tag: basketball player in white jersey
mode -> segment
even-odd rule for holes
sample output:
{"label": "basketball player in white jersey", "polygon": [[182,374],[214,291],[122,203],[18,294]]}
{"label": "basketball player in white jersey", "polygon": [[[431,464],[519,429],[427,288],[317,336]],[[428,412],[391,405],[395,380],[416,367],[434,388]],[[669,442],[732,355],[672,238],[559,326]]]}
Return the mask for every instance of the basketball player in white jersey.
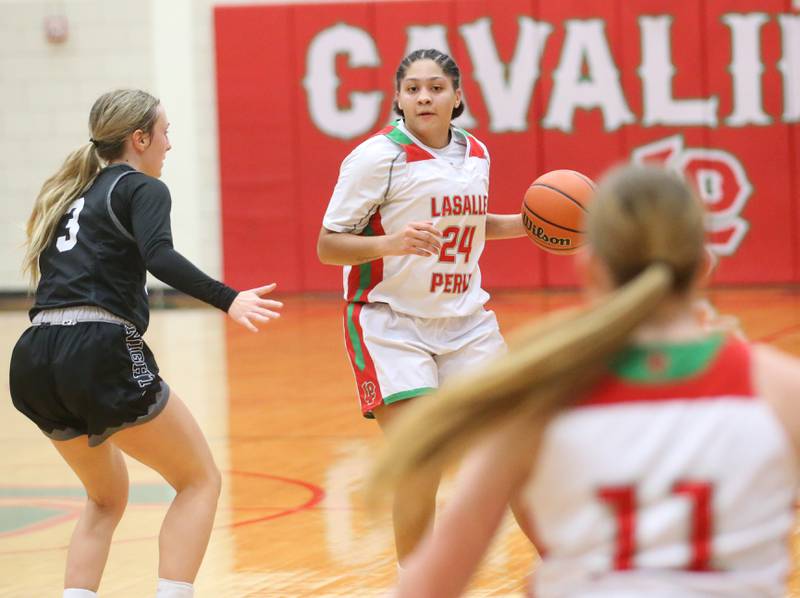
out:
{"label": "basketball player in white jersey", "polygon": [[526,527],[543,559],[533,575],[532,594],[539,597],[783,596],[790,564],[789,539],[795,517],[800,439],[800,360],[774,349],[750,344],[737,335],[707,328],[693,311],[698,281],[703,276],[703,209],[686,184],[672,173],[640,165],[615,171],[603,182],[589,211],[589,250],[583,264],[592,306],[529,330],[528,340],[486,369],[451,384],[395,424],[372,482],[384,488],[416,471],[439,468],[470,440],[485,432],[477,449],[468,456],[454,496],[431,534],[422,542],[401,578],[398,596],[418,598],[460,596],[495,532],[509,500],[525,508]]}
{"label": "basketball player in white jersey", "polygon": [[[482,288],[478,263],[486,240],[525,236],[520,214],[500,215],[488,213],[489,155],[485,145],[451,122],[464,111],[459,70],[452,58],[436,50],[417,50],[403,59],[396,73],[395,110],[402,118],[359,145],[344,160],[319,234],[318,255],[323,263],[344,266],[345,339],[356,380],[363,416],[376,419],[383,430],[412,399],[433,391],[448,377],[502,353],[506,349],[493,312],[483,308],[489,296]],[[433,473],[423,489],[410,496],[401,488],[395,496],[394,523],[398,558],[402,562],[424,532],[434,509],[439,473]],[[421,503],[427,515],[420,520],[409,516],[407,505]]]}

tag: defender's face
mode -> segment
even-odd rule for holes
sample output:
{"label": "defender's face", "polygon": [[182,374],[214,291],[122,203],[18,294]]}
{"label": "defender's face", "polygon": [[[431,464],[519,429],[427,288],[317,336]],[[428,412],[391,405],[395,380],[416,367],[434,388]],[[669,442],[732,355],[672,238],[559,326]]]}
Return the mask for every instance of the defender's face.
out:
{"label": "defender's face", "polygon": [[157,118],[151,133],[147,136],[145,142],[148,143],[141,156],[141,171],[156,178],[161,176],[163,165],[167,151],[171,150],[171,145],[168,136],[168,132],[169,124],[165,110],[163,106],[159,104]]}

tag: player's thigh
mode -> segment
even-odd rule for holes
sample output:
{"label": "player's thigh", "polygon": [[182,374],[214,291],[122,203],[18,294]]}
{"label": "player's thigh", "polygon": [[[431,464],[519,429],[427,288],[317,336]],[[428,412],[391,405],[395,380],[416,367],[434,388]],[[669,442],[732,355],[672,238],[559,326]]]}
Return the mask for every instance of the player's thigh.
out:
{"label": "player's thigh", "polygon": [[390,426],[409,408],[419,400],[425,400],[420,397],[413,397],[406,400],[396,402],[388,404],[383,404],[375,408],[373,412],[381,430],[385,431]]}
{"label": "player's thigh", "polygon": [[161,413],[153,419],[145,423],[119,431],[112,436],[112,442],[129,455],[160,473],[174,488],[179,489],[203,479],[210,479],[218,481],[219,475],[209,446],[199,426],[187,407],[176,394],[170,391],[170,395],[166,405]]}
{"label": "player's thigh", "polygon": [[90,499],[101,506],[109,508],[124,509],[127,502],[129,483],[127,468],[123,457],[120,451],[110,443],[106,442],[94,447],[89,447],[86,436],[81,436],[73,439],[61,441],[52,439],[52,443],[81,481]]}

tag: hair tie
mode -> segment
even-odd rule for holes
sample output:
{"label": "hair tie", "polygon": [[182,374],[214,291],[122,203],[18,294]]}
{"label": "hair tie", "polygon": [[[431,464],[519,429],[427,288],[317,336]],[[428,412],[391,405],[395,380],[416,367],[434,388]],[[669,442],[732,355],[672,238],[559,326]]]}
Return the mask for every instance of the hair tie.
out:
{"label": "hair tie", "polygon": [[93,138],[90,137],[89,142],[96,148],[97,148],[99,144],[98,141]]}

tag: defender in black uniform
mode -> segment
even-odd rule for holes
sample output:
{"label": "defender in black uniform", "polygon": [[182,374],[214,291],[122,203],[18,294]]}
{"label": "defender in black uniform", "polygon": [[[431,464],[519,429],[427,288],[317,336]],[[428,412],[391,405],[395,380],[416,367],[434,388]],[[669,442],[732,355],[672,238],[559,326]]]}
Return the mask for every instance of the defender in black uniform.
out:
{"label": "defender in black uniform", "polygon": [[104,94],[95,103],[90,114],[91,142],[69,156],[59,172],[45,182],[28,223],[28,249],[25,266],[38,286],[31,314],[32,326],[23,333],[12,354],[10,380],[13,404],[47,435],[87,488],[88,499],[69,546],[64,596],[70,598],[96,596],[113,533],[124,509],[128,491],[127,471],[119,449],[157,470],[178,492],[161,528],[158,597],[188,598],[208,541],[220,488],[220,477],[207,444],[191,414],[160,377],[154,356],[141,337],[148,325],[149,311],[145,285],[147,270],[161,280],[228,313],[231,318],[250,329],[277,316],[282,303],[262,298],[274,289],[274,284],[240,293],[203,273],[173,249],[170,221],[171,198],[167,187],[158,179],[166,152],[170,149],[166,115],[158,100],[143,91],[125,90]]}

